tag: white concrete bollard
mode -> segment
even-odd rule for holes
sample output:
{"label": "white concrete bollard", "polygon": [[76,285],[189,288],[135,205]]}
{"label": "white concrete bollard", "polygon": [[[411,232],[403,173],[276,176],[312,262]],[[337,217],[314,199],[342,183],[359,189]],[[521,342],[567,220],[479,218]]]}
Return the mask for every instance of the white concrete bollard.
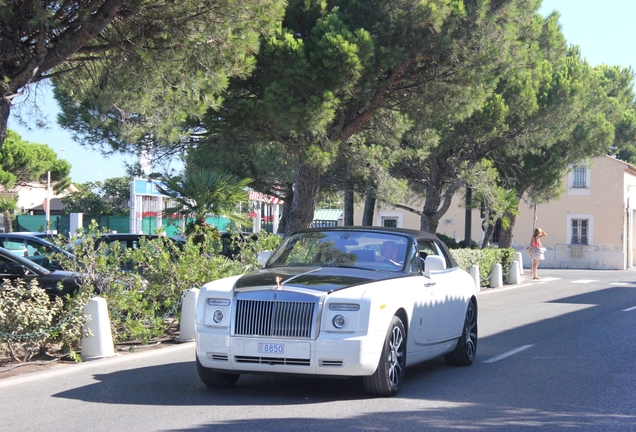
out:
{"label": "white concrete bollard", "polygon": [[469,274],[473,277],[475,283],[475,287],[478,293],[481,289],[480,276],[479,267],[476,265],[472,265],[469,270]]}
{"label": "white concrete bollard", "polygon": [[523,276],[524,271],[523,264],[523,259],[522,252],[515,252],[514,256],[514,260],[518,263],[519,276]]}
{"label": "white concrete bollard", "polygon": [[489,287],[494,288],[502,287],[503,285],[502,267],[500,263],[498,263],[493,266],[492,274],[491,274]]}
{"label": "white concrete bollard", "polygon": [[520,280],[520,277],[518,269],[519,268],[519,264],[517,261],[513,261],[508,275],[507,282],[509,284],[518,284]]}
{"label": "white concrete bollard", "polygon": [[88,320],[84,323],[81,347],[81,359],[88,360],[115,356],[114,348],[109,317],[106,300],[101,297],[94,297],[87,302],[84,308],[84,314],[88,316]]}
{"label": "white concrete bollard", "polygon": [[178,342],[186,342],[194,340],[195,336],[195,330],[196,308],[199,293],[199,289],[191,287],[185,295],[182,305],[181,313],[179,337],[174,340]]}

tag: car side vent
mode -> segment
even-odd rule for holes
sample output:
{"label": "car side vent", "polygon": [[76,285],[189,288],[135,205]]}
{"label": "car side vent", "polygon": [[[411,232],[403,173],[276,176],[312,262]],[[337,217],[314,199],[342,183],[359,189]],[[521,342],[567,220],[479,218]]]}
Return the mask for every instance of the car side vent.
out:
{"label": "car side vent", "polygon": [[327,367],[336,366],[338,367],[343,366],[343,361],[341,360],[334,360],[320,359],[319,361],[319,365],[322,366]]}
{"label": "car side vent", "polygon": [[216,361],[228,361],[229,359],[228,355],[227,354],[223,354],[211,353],[212,354],[208,354],[208,356],[211,360]]}

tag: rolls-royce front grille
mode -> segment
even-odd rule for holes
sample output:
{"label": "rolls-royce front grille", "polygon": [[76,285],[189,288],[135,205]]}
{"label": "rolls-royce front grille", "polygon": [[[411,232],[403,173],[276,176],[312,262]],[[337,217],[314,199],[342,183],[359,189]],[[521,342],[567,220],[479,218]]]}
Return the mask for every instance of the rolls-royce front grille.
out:
{"label": "rolls-royce front grille", "polygon": [[309,339],[311,335],[315,303],[311,302],[255,300],[244,300],[238,299],[235,326],[235,334],[246,336],[269,336],[303,338]]}

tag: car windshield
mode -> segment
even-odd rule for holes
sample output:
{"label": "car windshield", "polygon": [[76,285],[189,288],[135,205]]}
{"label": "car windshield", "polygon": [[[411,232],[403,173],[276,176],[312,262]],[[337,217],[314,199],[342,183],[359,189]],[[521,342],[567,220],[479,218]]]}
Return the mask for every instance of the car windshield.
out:
{"label": "car windshield", "polygon": [[372,270],[395,271],[401,271],[404,266],[408,242],[408,237],[395,234],[380,232],[351,231],[339,230],[337,231],[311,231],[297,234],[288,238],[274,254],[268,263],[267,267],[299,266],[319,266],[354,267]]}

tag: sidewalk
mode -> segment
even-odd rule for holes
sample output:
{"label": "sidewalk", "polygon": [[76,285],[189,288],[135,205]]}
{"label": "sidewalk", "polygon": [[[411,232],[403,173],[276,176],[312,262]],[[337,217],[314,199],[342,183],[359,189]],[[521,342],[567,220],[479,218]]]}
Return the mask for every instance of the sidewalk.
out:
{"label": "sidewalk", "polygon": [[37,374],[51,372],[56,372],[63,370],[73,371],[80,367],[90,367],[102,364],[107,361],[118,361],[128,357],[133,357],[137,358],[141,355],[152,355],[166,349],[179,349],[180,347],[193,345],[193,342],[179,343],[172,339],[158,343],[141,346],[134,346],[133,350],[131,345],[116,345],[117,350],[115,356],[111,357],[80,362],[75,362],[69,359],[45,360],[35,360],[24,363],[10,363],[0,366],[0,389],[5,380],[9,380],[29,374]]}
{"label": "sidewalk", "polygon": [[192,350],[194,363],[194,342],[190,342],[178,343],[173,341],[170,343],[162,343],[152,347],[144,348],[134,352],[126,351],[120,351],[113,357],[85,361],[78,363],[70,361],[55,362],[44,365],[27,364],[5,372],[0,372],[0,389],[14,385],[46,378],[52,376],[62,375],[75,372],[84,369],[99,368],[115,362],[124,362],[129,361],[143,357],[148,357],[165,354],[165,351]]}

